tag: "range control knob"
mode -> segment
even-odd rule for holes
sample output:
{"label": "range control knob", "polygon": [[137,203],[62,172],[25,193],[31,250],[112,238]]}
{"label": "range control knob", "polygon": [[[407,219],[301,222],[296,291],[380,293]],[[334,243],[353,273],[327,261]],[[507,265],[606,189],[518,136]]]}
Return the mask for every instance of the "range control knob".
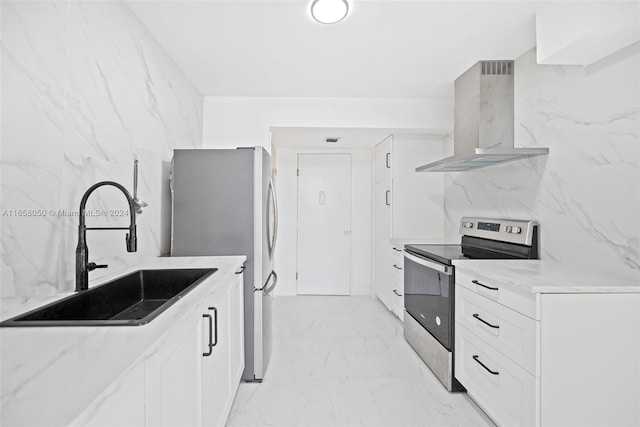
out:
{"label": "range control knob", "polygon": [[513,228],[512,226],[506,226],[505,231],[507,233],[511,233]]}
{"label": "range control knob", "polygon": [[512,231],[511,232],[515,234],[520,234],[521,232],[521,227],[512,227]]}
{"label": "range control knob", "polygon": [[473,228],[473,223],[471,222],[463,222],[463,228]]}

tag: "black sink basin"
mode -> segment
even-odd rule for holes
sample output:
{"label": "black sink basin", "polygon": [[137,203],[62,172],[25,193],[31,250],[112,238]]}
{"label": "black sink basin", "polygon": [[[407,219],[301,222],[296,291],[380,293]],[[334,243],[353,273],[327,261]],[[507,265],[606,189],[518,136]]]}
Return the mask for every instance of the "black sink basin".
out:
{"label": "black sink basin", "polygon": [[177,269],[155,270],[139,270],[106,283],[68,297],[0,323],[1,327],[44,326],[114,326],[141,325],[149,322],[198,285],[207,277],[218,270],[214,269]]}

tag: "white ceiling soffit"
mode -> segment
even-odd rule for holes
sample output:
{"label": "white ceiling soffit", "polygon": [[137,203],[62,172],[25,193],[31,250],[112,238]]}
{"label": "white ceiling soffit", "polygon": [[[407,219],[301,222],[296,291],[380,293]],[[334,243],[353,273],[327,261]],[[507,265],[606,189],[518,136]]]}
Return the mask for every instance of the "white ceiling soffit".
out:
{"label": "white ceiling soffit", "polygon": [[[271,127],[271,140],[276,148],[303,149],[323,149],[327,150],[352,149],[369,149],[390,135],[423,135],[427,134],[441,137],[452,131],[444,129],[407,129],[379,128],[345,128],[323,127]],[[325,143],[325,137],[340,137],[339,141],[335,143]]]}
{"label": "white ceiling soffit", "polygon": [[453,79],[480,59],[513,59],[535,46],[535,13],[542,2],[518,1],[378,1],[352,0],[348,17],[336,25],[322,25],[313,21],[309,12],[310,0],[271,1],[240,1],[184,0],[142,1],[129,0],[128,5],[203,95],[214,96],[281,97],[342,97],[449,98],[453,96]]}

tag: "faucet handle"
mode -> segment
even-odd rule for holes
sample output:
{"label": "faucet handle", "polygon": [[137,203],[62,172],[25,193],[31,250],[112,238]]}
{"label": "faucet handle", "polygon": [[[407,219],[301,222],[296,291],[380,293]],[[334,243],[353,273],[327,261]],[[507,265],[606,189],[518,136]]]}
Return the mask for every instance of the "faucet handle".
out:
{"label": "faucet handle", "polygon": [[130,233],[126,233],[125,239],[126,243],[127,251],[130,252],[136,252],[137,250],[137,237],[136,232],[135,225],[131,228],[130,229]]}
{"label": "faucet handle", "polygon": [[87,265],[87,270],[90,271],[91,271],[98,268],[106,268],[109,266],[106,264],[101,264],[99,265],[93,262],[89,262]]}

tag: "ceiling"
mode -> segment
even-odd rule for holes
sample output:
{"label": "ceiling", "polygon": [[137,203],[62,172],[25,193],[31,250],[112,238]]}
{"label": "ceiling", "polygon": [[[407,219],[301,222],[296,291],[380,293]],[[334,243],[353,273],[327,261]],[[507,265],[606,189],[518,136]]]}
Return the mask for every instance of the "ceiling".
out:
{"label": "ceiling", "polygon": [[351,0],[350,14],[338,24],[324,25],[313,22],[309,12],[310,0],[228,0],[128,0],[128,5],[204,96],[289,97],[335,97],[452,98],[453,80],[479,59],[513,59],[535,46],[535,11],[543,2],[517,1],[447,1]]}

